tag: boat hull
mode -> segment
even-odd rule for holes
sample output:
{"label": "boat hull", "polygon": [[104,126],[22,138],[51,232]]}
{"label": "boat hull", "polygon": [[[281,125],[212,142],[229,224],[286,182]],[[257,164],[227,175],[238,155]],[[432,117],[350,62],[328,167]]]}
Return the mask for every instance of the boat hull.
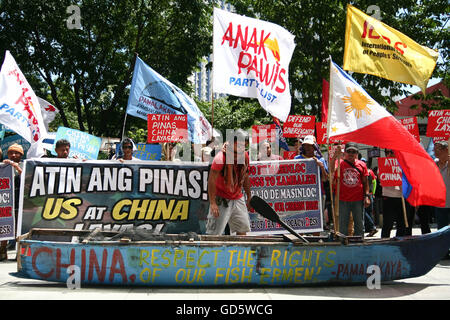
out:
{"label": "boat hull", "polygon": [[[372,273],[367,273],[368,266],[374,265],[378,267],[381,282],[421,276],[430,271],[449,250],[450,238],[450,228],[446,227],[436,232],[421,236],[417,236],[348,244],[333,243],[311,243],[305,244],[270,240],[252,241],[250,236],[244,241],[195,241],[160,241],[123,243],[119,242],[102,242],[70,243],[30,240],[20,240],[21,253],[18,260],[18,277],[60,282],[73,281],[78,275],[82,285],[172,286],[280,286],[364,284]],[[77,273],[69,279],[70,275],[67,271],[70,265],[78,266]]]}

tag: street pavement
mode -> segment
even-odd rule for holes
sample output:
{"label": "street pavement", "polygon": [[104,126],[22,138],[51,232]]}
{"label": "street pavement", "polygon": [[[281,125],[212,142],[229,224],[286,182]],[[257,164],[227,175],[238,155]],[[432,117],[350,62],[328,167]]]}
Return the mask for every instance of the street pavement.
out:
{"label": "street pavement", "polygon": [[[421,277],[400,280],[382,283],[380,289],[369,289],[366,285],[340,286],[294,287],[268,287],[262,288],[258,287],[240,288],[184,288],[162,287],[154,288],[107,286],[83,286],[79,289],[70,289],[63,283],[57,283],[40,280],[18,278],[11,275],[17,271],[16,262],[12,260],[15,256],[15,251],[9,251],[9,260],[0,262],[0,300],[149,300],[170,301],[177,300],[181,301],[196,300],[219,300],[226,301],[249,300],[271,301],[276,300],[392,300],[450,300],[450,260],[442,260],[427,274]],[[413,234],[420,234],[420,229],[414,227]],[[380,237],[380,232],[376,235]]]}

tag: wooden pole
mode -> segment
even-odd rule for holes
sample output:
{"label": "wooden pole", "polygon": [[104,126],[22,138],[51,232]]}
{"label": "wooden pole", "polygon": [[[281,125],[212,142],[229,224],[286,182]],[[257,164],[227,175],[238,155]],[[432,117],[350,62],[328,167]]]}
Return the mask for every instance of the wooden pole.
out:
{"label": "wooden pole", "polygon": [[405,200],[403,196],[403,194],[401,198],[402,202],[403,214],[405,223],[405,227],[407,228],[409,227],[406,211],[406,207]]}
{"label": "wooden pole", "polygon": [[[333,187],[333,179],[331,171],[331,163],[332,159],[330,156],[330,152],[328,152],[329,170],[329,181],[330,189],[331,205],[333,220],[333,228],[336,234],[337,232],[337,224],[335,210],[334,206]],[[329,147],[328,145],[328,150],[330,150]]]}

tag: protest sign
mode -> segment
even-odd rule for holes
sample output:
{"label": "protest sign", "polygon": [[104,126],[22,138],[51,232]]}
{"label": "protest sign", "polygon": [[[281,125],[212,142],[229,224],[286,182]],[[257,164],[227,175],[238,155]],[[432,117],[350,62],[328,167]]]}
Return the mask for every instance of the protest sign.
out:
{"label": "protest sign", "polygon": [[317,134],[316,138],[318,145],[327,144],[327,123],[325,122],[317,122],[316,125],[316,134]]}
{"label": "protest sign", "polygon": [[15,216],[14,211],[15,207],[14,194],[14,176],[13,167],[9,165],[4,164],[0,164],[0,240],[9,240],[15,238]]}
{"label": "protest sign", "polygon": [[266,140],[269,142],[274,142],[276,139],[276,125],[274,124],[269,124],[267,125],[253,125],[252,128],[252,143],[260,143]]}
{"label": "protest sign", "polygon": [[426,135],[428,137],[450,137],[450,110],[430,110],[428,113],[428,121]]}
{"label": "protest sign", "polygon": [[[97,137],[81,131],[74,129],[63,127],[59,127],[56,134],[55,140],[55,146],[57,141],[61,139],[65,139],[69,141],[71,145],[70,147],[69,158],[76,156],[80,159],[96,160],[97,159],[101,144],[101,138]],[[54,149],[50,152],[55,156],[57,155]]]}
{"label": "protest sign", "polygon": [[294,158],[297,154],[297,152],[295,151],[284,151],[283,154],[283,158],[286,160],[294,159]]}
{"label": "protest sign", "polygon": [[402,186],[402,172],[399,164],[396,158],[390,157],[381,157],[378,159],[379,173],[379,177],[381,186],[385,187],[390,186]]}
{"label": "protest sign", "polygon": [[148,126],[148,137],[147,142],[150,144],[156,143],[171,142],[184,142],[188,141],[188,124],[186,115],[164,114],[147,114]]}
{"label": "protest sign", "polygon": [[409,118],[405,118],[400,120],[400,121],[405,128],[414,136],[419,143],[420,143],[420,138],[417,119],[416,117],[411,117]]}
{"label": "protest sign", "polygon": [[8,136],[1,141],[0,143],[0,147],[3,152],[3,157],[7,159],[7,151],[10,146],[16,143],[22,146],[23,150],[24,150],[24,154],[21,159],[25,159],[27,157],[27,153],[31,145],[30,143],[21,136],[17,134],[9,136]]}
{"label": "protest sign", "polygon": [[[251,162],[249,170],[249,176],[252,196],[256,195],[268,202],[280,216],[284,222],[298,232],[302,233],[323,231],[323,221],[321,211],[321,194],[319,169],[314,159],[300,159],[298,160],[276,161],[269,161]],[[286,233],[285,229],[279,225],[264,218],[256,212],[250,213],[250,220],[252,233],[259,234],[263,234]]]}
{"label": "protest sign", "polygon": [[209,205],[207,192],[208,164],[181,162],[168,165],[157,162],[142,161],[124,164],[114,161],[89,161],[46,159],[34,159],[24,161],[23,183],[20,190],[23,200],[19,209],[19,224],[22,234],[27,232],[32,228],[58,228],[76,230],[92,230],[98,228],[105,230],[122,231],[135,227],[169,233],[192,232],[204,233]]}
{"label": "protest sign", "polygon": [[161,159],[161,155],[162,147],[160,144],[149,144],[139,143],[136,145],[138,150],[133,153],[133,157],[135,157],[141,160],[159,160]]}
{"label": "protest sign", "polygon": [[286,122],[283,125],[283,133],[284,137],[292,138],[303,137],[310,135],[314,135],[315,129],[315,116],[290,115],[289,115]]}

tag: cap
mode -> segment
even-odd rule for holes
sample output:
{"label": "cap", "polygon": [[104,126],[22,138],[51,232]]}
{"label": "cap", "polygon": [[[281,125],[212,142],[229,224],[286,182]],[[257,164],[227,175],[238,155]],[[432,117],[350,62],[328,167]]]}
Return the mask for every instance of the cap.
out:
{"label": "cap", "polygon": [[368,162],[367,161],[363,156],[360,160],[364,162]]}
{"label": "cap", "polygon": [[303,144],[307,144],[314,145],[315,143],[315,137],[311,135],[306,136],[303,140]]}
{"label": "cap", "polygon": [[24,154],[24,152],[22,146],[18,145],[20,144],[15,143],[13,144],[8,148],[8,152],[11,151],[15,151],[21,153],[23,156]]}
{"label": "cap", "polygon": [[358,148],[356,144],[351,142],[349,144],[348,142],[345,146],[345,152],[347,152],[347,151],[352,149],[356,151],[358,151]]}

